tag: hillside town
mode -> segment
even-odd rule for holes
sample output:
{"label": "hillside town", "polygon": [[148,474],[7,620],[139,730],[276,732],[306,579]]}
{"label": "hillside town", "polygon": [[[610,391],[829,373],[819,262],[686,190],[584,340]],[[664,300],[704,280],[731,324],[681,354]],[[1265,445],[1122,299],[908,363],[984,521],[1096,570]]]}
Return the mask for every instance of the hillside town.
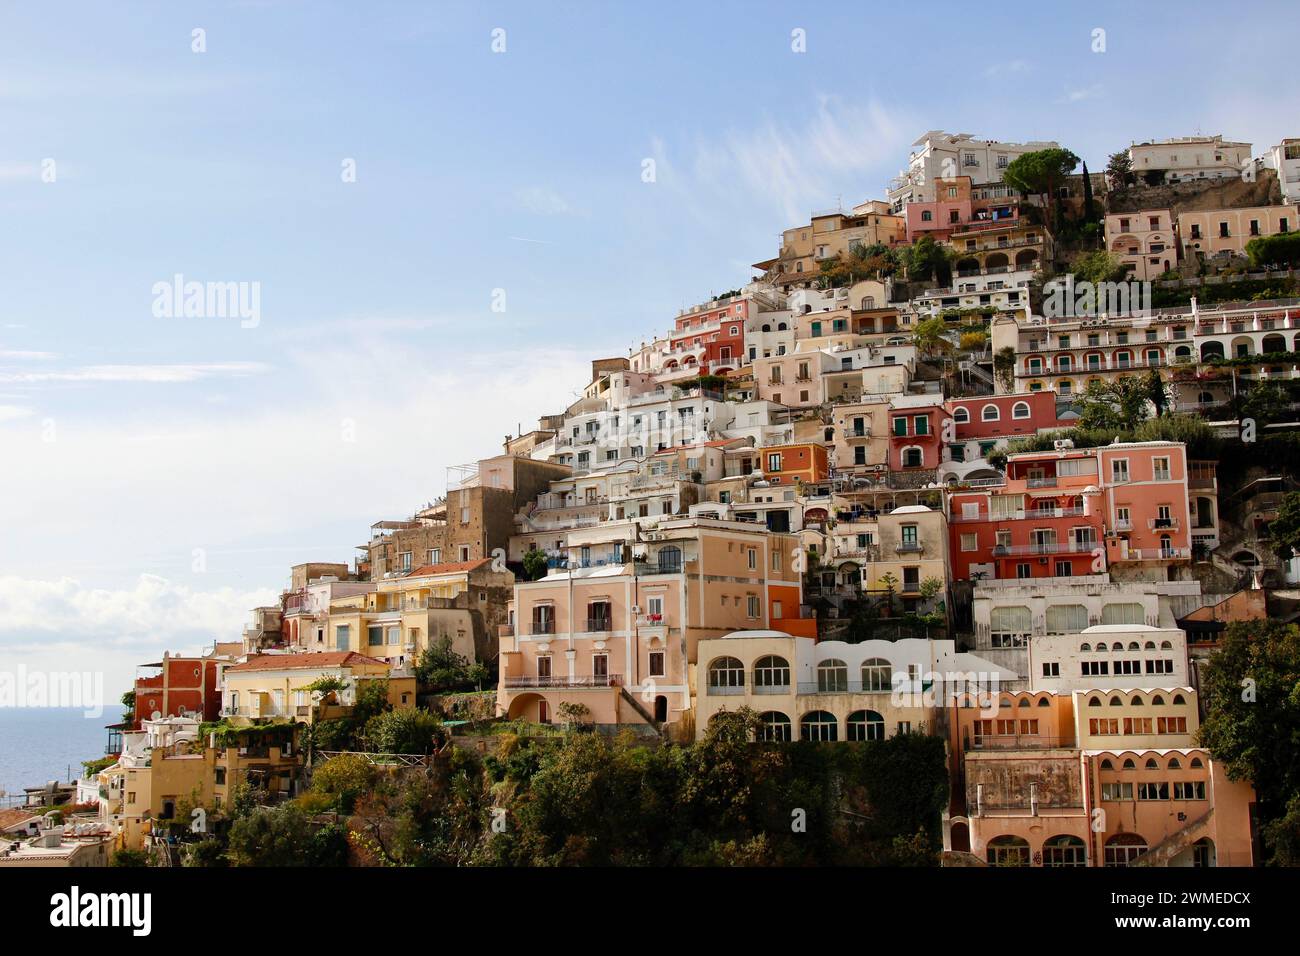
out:
{"label": "hillside town", "polygon": [[[74,784],[30,790],[24,805],[2,811],[0,866],[106,865],[114,854],[159,866],[185,864],[227,818],[297,804],[313,827],[340,825],[349,863],[382,860],[386,841],[353,820],[374,780],[465,758],[494,767],[574,738],[654,752],[710,744],[729,719],[741,719],[754,748],[874,746],[920,737],[936,749],[939,792],[927,858],[933,865],[1058,867],[1249,866],[1266,863],[1261,801],[1283,817],[1221,748],[1227,645],[1252,629],[1300,621],[1300,562],[1279,545],[1300,480],[1292,443],[1300,448],[1300,137],[1259,145],[1203,134],[1129,144],[1092,172],[1063,142],[1005,142],[935,129],[921,134],[876,198],[790,225],[744,286],[714,293],[665,321],[662,335],[590,361],[590,376],[568,407],[532,409],[528,423],[470,464],[447,463],[444,493],[401,514],[377,514],[355,552],[294,565],[278,604],[254,608],[242,634],[219,634],[201,655],[167,650],[140,665],[125,720],[109,728],[105,751]],[[332,801],[345,766],[372,782]]]}

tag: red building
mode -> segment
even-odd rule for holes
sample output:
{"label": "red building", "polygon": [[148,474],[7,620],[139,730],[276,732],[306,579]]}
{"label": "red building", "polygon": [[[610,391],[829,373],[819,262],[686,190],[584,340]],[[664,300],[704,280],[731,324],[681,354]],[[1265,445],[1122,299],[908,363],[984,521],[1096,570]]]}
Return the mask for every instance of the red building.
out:
{"label": "red building", "polygon": [[1057,415],[1055,393],[1044,391],[950,399],[945,403],[954,423],[954,438],[958,441],[1006,439],[1035,434],[1041,430],[1050,430],[1073,427],[1073,423],[1060,420]]}
{"label": "red building", "polygon": [[131,727],[139,731],[143,719],[150,718],[156,713],[162,716],[178,716],[183,712],[200,716],[203,721],[215,721],[219,718],[220,702],[218,664],[228,662],[229,658],[215,653],[200,657],[172,656],[165,652],[162,661],[140,666],[157,672],[146,676],[138,676],[135,683],[135,705]]}
{"label": "red building", "polygon": [[1058,453],[1033,453],[1009,457],[1004,484],[996,487],[952,493],[949,504],[950,556],[954,579],[1063,577],[1100,573],[1106,569],[1104,546],[1104,503],[1097,472],[1097,455],[1093,449],[1068,450]]}
{"label": "red building", "polygon": [[744,364],[744,336],[745,322],[753,305],[747,298],[737,296],[719,300],[708,307],[698,307],[680,315],[670,336],[670,352],[664,368],[697,365],[701,373],[714,374],[735,370]]}
{"label": "red building", "polygon": [[950,416],[947,409],[940,400],[912,401],[897,398],[890,407],[890,447],[888,463],[891,470],[900,471],[937,469],[941,463],[945,423]]}

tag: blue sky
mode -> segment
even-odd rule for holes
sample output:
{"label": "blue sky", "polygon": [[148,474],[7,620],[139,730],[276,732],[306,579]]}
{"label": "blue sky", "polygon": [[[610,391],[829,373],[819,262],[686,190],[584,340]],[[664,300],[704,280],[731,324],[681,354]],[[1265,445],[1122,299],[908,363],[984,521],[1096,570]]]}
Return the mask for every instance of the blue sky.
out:
{"label": "blue sky", "polygon": [[[235,633],[248,606],[274,596],[297,560],[349,558],[373,519],[403,515],[442,491],[445,466],[496,453],[504,434],[562,406],[585,381],[586,365],[668,327],[678,309],[745,282],[749,264],[773,254],[779,232],[816,208],[880,197],[918,135],[933,127],[1010,140],[1059,139],[1097,168],[1130,140],[1213,131],[1264,146],[1298,132],[1300,86],[1289,79],[1297,17],[1289,5],[1180,5],[1176,18],[1136,4],[906,5],[755,3],[248,3],[9,4],[0,16],[0,282],[0,655],[37,665],[73,654],[120,677],[138,660]],[[259,283],[261,320],[154,317],[151,287],[179,273],[192,280]],[[791,51],[793,29],[806,30],[807,52]],[[206,30],[206,53],[192,52],[193,29]],[[505,29],[505,53],[491,52],[493,29]],[[1092,52],[1093,29],[1106,30],[1106,52]],[[644,159],[656,160],[656,182],[641,181]],[[491,311],[494,289],[505,289],[506,312]],[[342,163],[355,160],[356,182],[342,182]]]}

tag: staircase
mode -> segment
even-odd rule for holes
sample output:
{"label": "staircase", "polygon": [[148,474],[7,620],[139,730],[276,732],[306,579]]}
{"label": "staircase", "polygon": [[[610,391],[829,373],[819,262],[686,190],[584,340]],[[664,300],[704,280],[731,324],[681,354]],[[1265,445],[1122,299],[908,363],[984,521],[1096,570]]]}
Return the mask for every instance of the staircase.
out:
{"label": "staircase", "polygon": [[621,698],[625,701],[639,714],[646,724],[650,726],[659,734],[663,734],[663,727],[635,696],[629,693],[626,688],[620,685],[619,690]]}
{"label": "staircase", "polygon": [[992,375],[984,370],[979,364],[967,359],[962,359],[959,364],[959,369],[973,378],[991,387],[995,383]]}
{"label": "staircase", "polygon": [[1167,867],[1173,858],[1203,837],[1208,835],[1214,811],[1212,807],[1206,813],[1131,861],[1130,866]]}

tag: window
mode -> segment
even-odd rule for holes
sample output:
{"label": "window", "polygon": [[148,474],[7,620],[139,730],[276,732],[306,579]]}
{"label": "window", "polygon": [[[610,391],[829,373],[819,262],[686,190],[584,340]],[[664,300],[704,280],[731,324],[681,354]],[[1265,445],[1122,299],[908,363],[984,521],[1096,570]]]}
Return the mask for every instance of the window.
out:
{"label": "window", "polygon": [[1167,457],[1157,457],[1153,459],[1153,478],[1157,481],[1170,481],[1170,459]]}
{"label": "window", "polygon": [[1108,675],[1109,669],[1108,662],[1104,661],[1085,661],[1081,663],[1081,672],[1082,676],[1104,676]]}
{"label": "window", "polygon": [[[649,675],[652,677],[662,677],[666,676],[665,662],[665,652],[661,651],[650,651],[648,657]],[[742,681],[743,679],[743,670],[742,672]]]}
{"label": "window", "polygon": [[817,670],[817,680],[818,692],[846,692],[848,688],[848,670],[847,665],[844,661],[837,659],[828,659],[819,663]]}
{"label": "window", "polygon": [[743,692],[745,681],[745,671],[744,666],[736,657],[722,657],[715,660],[708,665],[708,695],[729,694]]}
{"label": "window", "polygon": [[758,733],[758,739],[767,742],[790,742],[792,738],[791,725],[790,719],[784,713],[768,711],[760,714],[761,726]]}
{"label": "window", "polygon": [[981,414],[981,419],[986,422],[997,421],[1000,419],[1000,410],[995,404],[988,404],[983,407]]}
{"label": "window", "polygon": [[1137,791],[1137,800],[1142,801],[1164,801],[1170,798],[1170,787],[1168,782],[1143,782],[1138,784]]}
{"label": "window", "polygon": [[888,660],[877,658],[871,658],[862,663],[862,688],[864,692],[878,692],[891,690],[892,684],[892,666]]}
{"label": "window", "polygon": [[1042,856],[1043,867],[1082,867],[1087,865],[1086,846],[1083,840],[1073,835],[1060,835],[1046,840],[1043,845]]}
{"label": "window", "polygon": [[1031,413],[1028,403],[1022,402],[1018,402],[1013,405],[1012,414],[1013,419],[1025,419],[1029,418]]}
{"label": "window", "polygon": [[914,416],[914,424],[915,434],[919,436],[929,434],[929,424],[928,417],[924,416]]}
{"label": "window", "polygon": [[1104,866],[1109,867],[1127,867],[1134,859],[1147,851],[1148,847],[1146,841],[1136,834],[1130,833],[1117,833],[1108,840],[1104,848]]}
{"label": "window", "polygon": [[1206,786],[1204,781],[1185,781],[1173,783],[1173,800],[1206,800]]}
{"label": "window", "polygon": [[1054,678],[1060,676],[1060,667],[1059,662],[1045,662],[1042,666],[1042,673],[1044,678]]}
{"label": "window", "polygon": [[969,411],[965,406],[958,406],[953,411],[952,417],[954,422],[958,424],[964,424],[969,423],[970,418]]}
{"label": "window", "polygon": [[1111,463],[1112,469],[1112,483],[1125,483],[1129,481],[1129,463],[1127,459],[1113,459]]}
{"label": "window", "polygon": [[1157,732],[1161,734],[1187,734],[1187,719],[1184,715],[1178,717],[1159,717],[1156,722]]}
{"label": "window", "polygon": [[974,552],[978,550],[978,535],[975,533],[963,533],[960,537],[960,548],[962,552]]}
{"label": "window", "polygon": [[801,739],[807,741],[836,741],[838,737],[838,722],[832,713],[822,711],[813,711],[803,717],[801,721]]}
{"label": "window", "polygon": [[883,718],[879,713],[869,710],[861,710],[850,713],[847,719],[847,739],[851,741],[868,741],[883,740],[885,735]]}
{"label": "window", "polygon": [[1006,835],[994,838],[987,843],[986,857],[988,864],[992,866],[1005,866],[1026,867],[1030,865],[1030,854],[1028,842],[1021,837]]}
{"label": "window", "polygon": [[790,670],[788,662],[782,657],[771,655],[759,659],[755,664],[753,685],[756,693],[783,693],[788,692],[790,683]]}
{"label": "window", "polygon": [[1093,735],[1098,736],[1119,735],[1119,718],[1091,718],[1089,721],[1089,732]]}
{"label": "window", "polygon": [[750,619],[758,619],[760,616],[760,599],[754,595],[747,596],[747,617]]}
{"label": "window", "polygon": [[367,628],[367,643],[369,647],[382,646],[384,642],[383,637],[384,628],[380,625],[372,625]]}
{"label": "window", "polygon": [[1106,801],[1134,800],[1134,787],[1132,783],[1111,782],[1102,784],[1101,791],[1101,800]]}

